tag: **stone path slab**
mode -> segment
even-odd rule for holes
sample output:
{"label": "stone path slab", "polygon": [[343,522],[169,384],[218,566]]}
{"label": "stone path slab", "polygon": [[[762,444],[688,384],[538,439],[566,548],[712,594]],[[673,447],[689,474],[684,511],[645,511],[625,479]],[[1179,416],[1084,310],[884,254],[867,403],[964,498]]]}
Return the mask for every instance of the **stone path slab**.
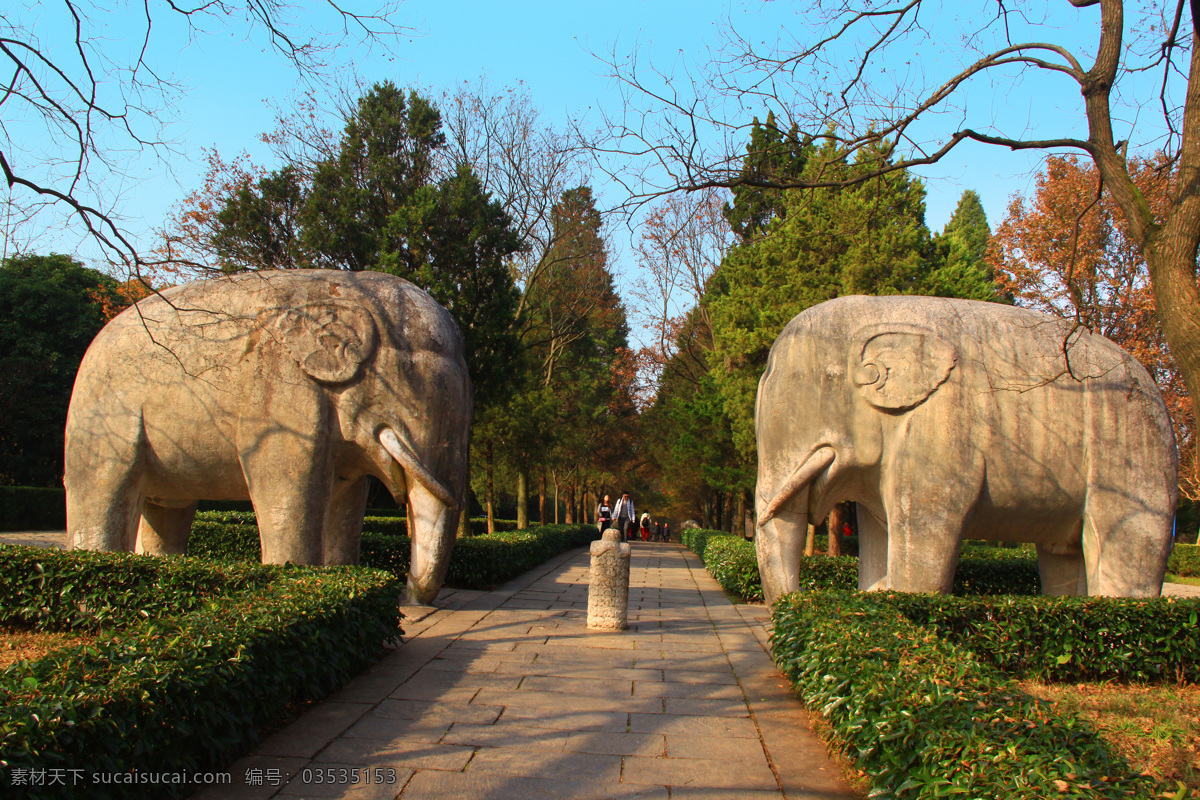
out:
{"label": "stone path slab", "polygon": [[778,673],[766,651],[765,608],[732,604],[691,553],[673,544],[638,543],[631,559],[630,630],[603,634],[586,630],[589,555],[584,549],[563,555],[494,592],[449,591],[440,596],[436,608],[405,607],[405,641],[365,673],[268,739],[230,768],[234,784],[201,791],[196,798],[443,798],[590,800],[604,798],[780,798],[834,800],[856,797],[809,728],[807,713]]}

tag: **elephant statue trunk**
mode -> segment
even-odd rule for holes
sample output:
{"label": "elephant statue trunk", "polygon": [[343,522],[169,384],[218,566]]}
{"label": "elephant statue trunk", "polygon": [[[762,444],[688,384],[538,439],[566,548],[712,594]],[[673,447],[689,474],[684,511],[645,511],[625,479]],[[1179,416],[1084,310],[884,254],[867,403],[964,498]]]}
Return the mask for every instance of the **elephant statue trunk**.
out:
{"label": "elephant statue trunk", "polygon": [[771,606],[782,596],[798,589],[798,573],[809,518],[813,484],[835,461],[835,452],[831,447],[825,446],[814,450],[770,497],[759,496],[758,523],[755,542],[766,603]]}
{"label": "elephant statue trunk", "polygon": [[416,605],[431,604],[444,580],[449,565],[450,549],[457,531],[459,513],[463,505],[462,498],[456,497],[422,465],[410,446],[390,427],[385,427],[379,434],[380,443],[402,471],[408,486],[409,519],[410,533],[415,530],[432,531],[434,535],[421,537],[411,536],[412,548],[406,595],[406,603]]}

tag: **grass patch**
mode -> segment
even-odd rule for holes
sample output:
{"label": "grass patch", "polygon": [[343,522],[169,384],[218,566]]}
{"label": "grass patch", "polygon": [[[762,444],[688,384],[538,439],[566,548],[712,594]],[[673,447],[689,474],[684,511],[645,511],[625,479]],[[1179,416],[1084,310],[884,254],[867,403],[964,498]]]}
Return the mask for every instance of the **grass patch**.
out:
{"label": "grass patch", "polygon": [[1136,769],[1164,781],[1179,781],[1194,792],[1200,792],[1200,686],[1144,686],[1106,683],[1050,684],[1027,682],[1020,687],[1032,696],[1050,702],[1058,713],[1073,714],[1091,723],[1108,743]]}
{"label": "grass patch", "polygon": [[1167,573],[1164,578],[1165,582],[1190,585],[1200,586],[1200,577],[1192,577],[1176,575],[1172,573]]}

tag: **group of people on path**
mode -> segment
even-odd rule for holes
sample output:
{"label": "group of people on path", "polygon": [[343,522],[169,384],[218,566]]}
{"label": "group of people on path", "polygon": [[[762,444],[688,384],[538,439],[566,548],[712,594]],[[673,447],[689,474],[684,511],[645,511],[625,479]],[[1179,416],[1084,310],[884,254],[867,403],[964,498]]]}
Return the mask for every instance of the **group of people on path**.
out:
{"label": "group of people on path", "polygon": [[621,532],[621,541],[635,541],[640,537],[640,541],[670,541],[670,523],[653,522],[648,513],[643,513],[639,522],[633,501],[628,492],[623,492],[621,497],[614,506],[610,504],[610,496],[606,494],[598,505],[596,511],[597,527],[602,532],[612,526]]}

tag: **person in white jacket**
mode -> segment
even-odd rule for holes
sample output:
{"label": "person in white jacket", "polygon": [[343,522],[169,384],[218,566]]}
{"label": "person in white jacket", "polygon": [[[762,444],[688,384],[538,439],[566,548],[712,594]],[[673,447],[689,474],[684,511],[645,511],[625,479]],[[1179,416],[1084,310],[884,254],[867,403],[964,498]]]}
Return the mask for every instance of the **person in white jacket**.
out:
{"label": "person in white jacket", "polygon": [[628,492],[623,492],[621,497],[617,502],[612,511],[615,527],[621,531],[622,541],[630,541],[632,529],[636,523],[636,513],[633,502]]}

